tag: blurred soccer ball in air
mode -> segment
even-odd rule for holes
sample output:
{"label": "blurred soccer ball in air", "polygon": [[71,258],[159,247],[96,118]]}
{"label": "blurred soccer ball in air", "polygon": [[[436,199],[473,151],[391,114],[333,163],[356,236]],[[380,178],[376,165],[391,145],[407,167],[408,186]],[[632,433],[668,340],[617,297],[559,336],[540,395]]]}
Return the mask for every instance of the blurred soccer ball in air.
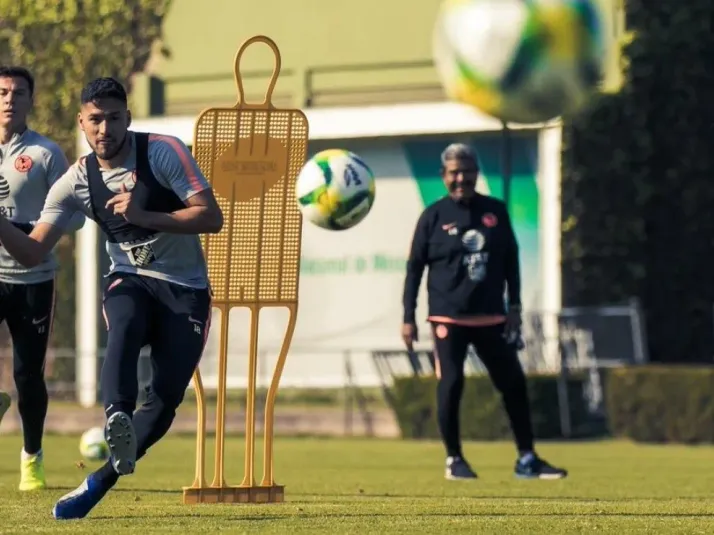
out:
{"label": "blurred soccer ball in air", "polygon": [[321,228],[329,230],[347,230],[361,222],[369,213],[374,203],[376,190],[375,179],[371,169],[358,155],[343,149],[330,149],[319,152],[306,162],[297,178],[296,187],[296,194],[298,205],[305,219]]}
{"label": "blurred soccer ball in air", "polygon": [[449,98],[475,107],[485,113],[502,121],[526,124],[547,121],[576,110],[588,100],[602,78],[607,46],[607,33],[600,9],[595,0],[443,0],[433,34],[433,52],[438,75]]}

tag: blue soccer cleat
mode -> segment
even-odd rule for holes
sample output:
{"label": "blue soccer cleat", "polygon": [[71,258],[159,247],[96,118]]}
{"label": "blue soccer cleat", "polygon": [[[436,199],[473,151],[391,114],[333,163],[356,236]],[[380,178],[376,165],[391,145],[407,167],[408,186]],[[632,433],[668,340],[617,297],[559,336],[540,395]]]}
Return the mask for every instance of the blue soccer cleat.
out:
{"label": "blue soccer cleat", "polygon": [[[108,418],[105,428],[105,439],[111,452],[110,461],[115,472],[119,475],[127,475],[134,472],[137,452],[137,443],[132,420],[126,413],[118,412],[113,414]],[[55,519],[80,519],[85,517],[101,500],[117,480],[114,477],[112,481],[99,477],[96,472],[87,477],[78,488],[59,499],[53,509],[53,515]]]}
{"label": "blue soccer cleat", "polygon": [[110,488],[108,485],[104,485],[95,474],[90,474],[77,489],[61,497],[55,505],[52,512],[54,518],[59,520],[80,519],[85,517],[101,500]]}
{"label": "blue soccer cleat", "polygon": [[451,456],[447,458],[446,465],[445,478],[449,480],[463,480],[476,479],[477,475],[471,468],[464,458],[456,456]]}
{"label": "blue soccer cleat", "polygon": [[514,472],[516,477],[522,479],[541,479],[548,480],[561,479],[567,477],[567,472],[565,469],[554,467],[534,454],[528,454],[523,458],[516,461]]}

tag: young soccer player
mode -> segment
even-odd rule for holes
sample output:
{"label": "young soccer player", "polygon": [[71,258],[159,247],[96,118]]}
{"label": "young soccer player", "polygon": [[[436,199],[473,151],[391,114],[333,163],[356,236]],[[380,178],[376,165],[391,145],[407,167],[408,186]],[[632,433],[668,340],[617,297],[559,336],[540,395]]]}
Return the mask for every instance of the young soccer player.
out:
{"label": "young soccer player", "polygon": [[[38,490],[46,487],[43,459],[42,442],[48,403],[48,396],[44,375],[46,353],[54,316],[56,259],[50,250],[31,267],[26,267],[17,262],[4,247],[0,246],[0,322],[6,322],[13,344],[13,372],[23,433],[19,490],[23,491]],[[0,66],[0,215],[22,232],[29,233],[38,219],[50,187],[67,171],[68,163],[60,147],[47,138],[28,128],[27,119],[33,105],[35,86],[33,77],[27,69],[16,66]],[[85,217],[79,213],[68,222],[64,231],[75,231],[83,225]],[[0,391],[0,422],[10,406],[11,396]]]}
{"label": "young soccer player", "polygon": [[[124,87],[112,78],[99,78],[90,83],[82,90],[79,123],[93,152],[75,163],[50,191],[39,221],[29,236],[17,230],[4,218],[0,217],[0,238],[10,254],[26,265],[34,265],[54,246],[73,214],[79,210],[98,223],[107,235],[107,252],[112,260],[102,300],[109,337],[100,379],[106,418],[105,435],[112,456],[104,466],[88,476],[76,490],[62,497],[52,509],[55,519],[84,518],[117,482],[120,476],[133,473],[136,461],[168,431],[202,354],[210,322],[211,303],[207,269],[198,234],[219,232],[223,224],[222,213],[208,183],[186,146],[177,138],[129,131],[131,116]],[[141,347],[150,344],[153,375],[146,403],[135,412],[138,390],[137,365]]]}

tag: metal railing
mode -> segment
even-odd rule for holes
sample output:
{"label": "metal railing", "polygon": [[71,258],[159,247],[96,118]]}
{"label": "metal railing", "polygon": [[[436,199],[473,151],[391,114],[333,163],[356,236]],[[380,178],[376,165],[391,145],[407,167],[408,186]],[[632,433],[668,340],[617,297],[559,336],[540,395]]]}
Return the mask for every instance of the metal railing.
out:
{"label": "metal railing", "polygon": [[[392,347],[311,347],[297,344],[292,347],[282,376],[280,392],[313,392],[318,397],[329,391],[317,409],[287,404],[286,426],[298,426],[300,432],[320,431],[347,435],[396,436],[398,431],[389,407],[388,391],[394,379],[399,376],[434,375],[434,361],[429,356],[432,343],[426,336],[416,348],[420,359],[410,358],[396,337]],[[579,432],[570,424],[570,407],[573,400],[568,398],[567,382],[570,374],[577,372],[587,376],[585,394],[590,413],[597,416],[604,412],[601,370],[624,365],[647,363],[647,353],[639,306],[634,302],[626,305],[563,310],[560,314],[530,313],[524,319],[523,336],[526,348],[519,354],[527,372],[560,373],[561,387],[558,400],[562,427],[566,436]],[[45,374],[51,401],[51,421],[48,428],[58,432],[76,430],[93,419],[102,420],[101,402],[93,408],[84,409],[78,405],[78,392],[89,385],[78,384],[76,371],[78,358],[98,358],[97,370],[101,369],[102,353],[81,356],[72,350],[51,349],[48,353]],[[233,352],[229,355],[228,378],[229,397],[234,400],[231,415],[237,416],[243,409],[242,397],[247,381],[247,353]],[[258,408],[272,377],[277,348],[264,348],[258,355]],[[15,395],[12,368],[13,352],[7,347],[0,350],[0,389]],[[212,399],[217,382],[217,355],[209,352],[203,358],[201,368],[206,395]],[[150,383],[152,370],[149,352],[146,347],[139,358],[137,372],[141,404],[145,398],[144,388]],[[474,350],[470,347],[466,367],[467,374],[486,373]],[[182,420],[179,429],[191,430],[196,422],[189,417]],[[195,402],[189,401],[183,405],[195,408]],[[374,404],[375,397],[381,397],[381,403]],[[15,414],[14,431],[19,425]],[[234,428],[240,430],[240,424],[233,423]],[[191,386],[186,395],[193,396]]]}
{"label": "metal railing", "polygon": [[[402,81],[409,71],[433,69],[435,65],[431,59],[399,62],[376,62],[310,67],[303,70],[281,69],[281,79],[297,78],[292,85],[293,93],[303,93],[292,95],[293,99],[297,98],[296,105],[302,108],[316,105],[320,98],[331,97],[343,98],[354,94],[358,100],[381,94],[399,94],[403,96],[407,93],[430,95],[431,100],[443,98],[443,91],[436,78],[430,83]],[[154,86],[154,90],[165,92],[166,86],[204,84],[214,82],[232,82],[234,78],[233,73],[212,73],[214,74],[167,77]],[[395,81],[382,84],[320,84],[318,81],[321,76],[332,75],[342,75],[360,72],[365,79],[371,75],[390,73],[389,77]],[[272,70],[241,70],[242,80],[263,80],[267,82],[272,74]],[[201,101],[209,101],[221,100],[213,96],[201,95]],[[151,101],[157,98],[165,100],[165,95],[151,95]]]}
{"label": "metal railing", "polygon": [[429,69],[434,69],[434,61],[429,59],[400,62],[387,62],[344,65],[331,65],[307,68],[304,73],[304,107],[310,107],[319,102],[319,97],[342,96],[353,94],[367,95],[372,94],[399,93],[409,92],[414,93],[431,93],[438,95],[431,100],[444,98],[443,90],[435,77],[432,83],[397,83],[353,85],[325,84],[326,88],[320,88],[316,81],[320,76],[353,73],[360,73],[365,75],[388,72],[393,73],[397,79],[405,75],[405,71]]}
{"label": "metal railing", "polygon": [[[564,354],[569,368],[587,369],[595,362],[598,367],[614,366],[647,362],[647,353],[639,306],[634,302],[627,305],[566,309],[557,314],[543,313],[525,313],[522,333],[526,348],[519,353],[524,367],[529,372],[556,372],[560,370]],[[347,386],[380,387],[383,383],[383,378],[374,357],[378,353],[392,353],[402,355],[407,358],[397,332],[390,347],[376,346],[369,343],[369,333],[364,333],[364,344],[352,347],[296,341],[292,344],[280,385],[292,388],[342,388]],[[82,386],[76,383],[77,359],[97,359],[99,371],[104,354],[103,349],[89,355],[81,355],[71,349],[54,349],[48,352],[45,374],[52,393],[64,399],[72,399],[72,393]],[[227,382],[229,388],[242,388],[247,380],[248,358],[247,351],[230,351]],[[257,386],[268,386],[279,347],[262,347],[258,354]],[[205,387],[209,390],[217,384],[217,351],[209,344],[200,365]],[[12,368],[12,350],[8,347],[0,348],[0,388],[9,390],[13,389]],[[140,355],[137,373],[141,386],[148,384],[151,378],[151,367],[148,347]],[[474,349],[470,347],[467,365],[468,373],[481,373],[485,371]],[[431,350],[431,343],[429,329],[423,328],[418,350]],[[411,373],[411,367],[406,365],[400,373]]]}

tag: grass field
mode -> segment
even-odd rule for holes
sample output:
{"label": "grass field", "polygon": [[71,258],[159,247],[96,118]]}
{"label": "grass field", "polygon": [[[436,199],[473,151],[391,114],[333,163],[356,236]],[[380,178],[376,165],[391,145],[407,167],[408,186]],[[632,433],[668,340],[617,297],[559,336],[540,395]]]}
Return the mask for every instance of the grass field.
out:
{"label": "grass field", "polygon": [[[295,439],[278,437],[276,444],[276,475],[279,483],[286,485],[286,504],[182,506],[180,488],[193,480],[194,438],[171,436],[155,447],[139,465],[137,473],[125,478],[85,520],[57,522],[51,518],[50,509],[57,498],[82,480],[89,467],[78,467],[77,437],[48,437],[45,442],[46,468],[50,489],[32,495],[17,491],[20,436],[1,436],[0,441],[0,533],[152,533],[156,532],[209,533],[220,530],[232,533],[256,532],[281,534],[312,533],[549,533],[687,533],[714,533],[714,447],[642,446],[622,442],[541,444],[541,455],[570,469],[571,477],[562,481],[518,481],[512,477],[513,452],[510,443],[466,444],[466,453],[481,477],[474,482],[450,482],[443,480],[442,451],[438,443],[379,440]],[[242,477],[242,439],[232,437],[228,442],[227,482],[237,485]],[[212,477],[211,462],[206,472]]]}

